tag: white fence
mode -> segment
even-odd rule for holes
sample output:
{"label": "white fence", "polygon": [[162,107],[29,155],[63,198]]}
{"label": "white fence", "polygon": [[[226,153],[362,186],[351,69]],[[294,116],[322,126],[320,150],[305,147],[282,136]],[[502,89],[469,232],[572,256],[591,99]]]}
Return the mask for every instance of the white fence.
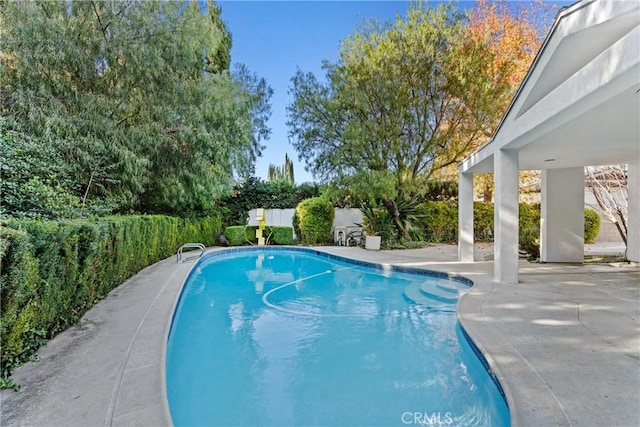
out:
{"label": "white fence", "polygon": [[[357,225],[362,223],[362,212],[358,209],[334,208],[335,215],[332,230],[332,236],[334,227],[356,227]],[[267,225],[276,226],[293,226],[293,217],[296,209],[267,209],[265,212]],[[253,226],[258,225],[256,218],[256,209],[253,209],[248,213],[247,224]]]}

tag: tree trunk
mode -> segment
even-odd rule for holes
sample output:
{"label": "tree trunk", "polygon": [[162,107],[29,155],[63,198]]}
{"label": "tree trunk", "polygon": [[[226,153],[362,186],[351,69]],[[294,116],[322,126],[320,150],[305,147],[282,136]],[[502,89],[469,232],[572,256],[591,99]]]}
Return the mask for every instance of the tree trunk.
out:
{"label": "tree trunk", "polygon": [[398,209],[398,205],[395,200],[390,200],[386,199],[381,202],[390,214],[399,236],[404,235],[404,231],[402,228],[402,222],[400,219],[400,212]]}

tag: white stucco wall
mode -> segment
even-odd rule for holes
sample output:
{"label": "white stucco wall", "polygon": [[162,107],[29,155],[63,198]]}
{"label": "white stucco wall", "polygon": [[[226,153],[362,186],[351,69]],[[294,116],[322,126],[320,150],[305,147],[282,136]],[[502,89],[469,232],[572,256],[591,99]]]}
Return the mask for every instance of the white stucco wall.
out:
{"label": "white stucco wall", "polygon": [[544,170],[542,176],[541,233],[540,241],[541,245],[541,261],[546,262],[572,262],[581,263],[584,258],[584,191],[584,169],[580,167]]}

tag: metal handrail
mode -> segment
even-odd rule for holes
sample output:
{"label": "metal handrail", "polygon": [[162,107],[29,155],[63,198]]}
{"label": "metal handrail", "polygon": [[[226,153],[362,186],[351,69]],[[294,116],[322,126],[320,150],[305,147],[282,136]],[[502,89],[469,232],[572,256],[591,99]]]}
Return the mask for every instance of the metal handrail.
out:
{"label": "metal handrail", "polygon": [[[206,249],[204,245],[200,243],[186,243],[181,246],[178,250],[177,255],[177,263],[181,263],[187,260],[200,258],[205,252]],[[185,249],[186,248],[196,248],[201,250],[201,251],[200,255],[186,258],[182,258],[183,249]]]}

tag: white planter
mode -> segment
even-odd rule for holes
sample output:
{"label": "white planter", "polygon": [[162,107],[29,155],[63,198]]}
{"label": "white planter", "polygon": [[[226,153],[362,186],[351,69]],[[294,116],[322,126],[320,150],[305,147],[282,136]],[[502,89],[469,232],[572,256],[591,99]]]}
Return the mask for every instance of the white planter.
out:
{"label": "white planter", "polygon": [[365,239],[365,249],[370,250],[380,250],[381,240],[381,236],[366,236]]}

